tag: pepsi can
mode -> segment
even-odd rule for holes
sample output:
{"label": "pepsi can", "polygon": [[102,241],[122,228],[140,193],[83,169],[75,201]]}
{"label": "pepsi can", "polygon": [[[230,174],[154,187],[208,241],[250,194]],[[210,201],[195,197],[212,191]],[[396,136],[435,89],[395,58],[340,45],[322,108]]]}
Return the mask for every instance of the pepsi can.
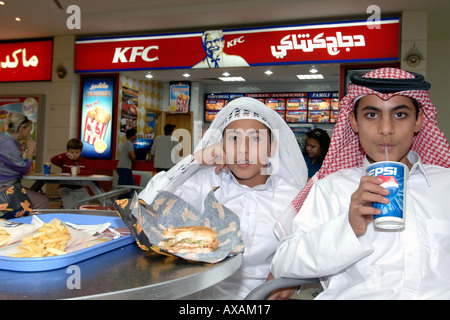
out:
{"label": "pepsi can", "polygon": [[51,167],[51,163],[44,163],[44,173],[45,175],[49,175],[50,173]]}
{"label": "pepsi can", "polygon": [[391,201],[387,204],[383,204],[374,202],[372,206],[381,210],[381,214],[377,215],[374,215],[374,221],[375,227],[382,229],[400,229],[404,228],[404,218],[406,203],[406,184],[409,172],[408,167],[403,163],[391,161],[381,161],[369,165],[366,170],[366,175],[375,176],[383,180],[381,186],[389,190],[390,194],[386,196]]}

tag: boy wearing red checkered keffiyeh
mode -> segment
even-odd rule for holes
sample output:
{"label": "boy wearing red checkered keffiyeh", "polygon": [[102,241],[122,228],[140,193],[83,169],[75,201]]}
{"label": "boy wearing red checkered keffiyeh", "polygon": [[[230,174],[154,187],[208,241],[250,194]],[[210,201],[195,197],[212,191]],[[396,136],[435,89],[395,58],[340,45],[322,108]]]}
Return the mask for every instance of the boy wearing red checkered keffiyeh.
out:
{"label": "boy wearing red checkered keffiyeh", "polygon": [[[272,264],[272,272],[275,277],[296,277],[305,278],[320,277],[325,290],[319,297],[325,299],[374,299],[441,298],[450,296],[450,273],[445,262],[450,260],[450,198],[450,147],[444,135],[437,126],[435,108],[431,102],[427,91],[430,86],[420,75],[393,68],[381,68],[353,78],[348,90],[348,95],[340,102],[340,115],[333,134],[329,150],[322,167],[292,203],[292,212],[297,213],[292,228],[292,234],[285,238],[279,247]],[[376,177],[364,177],[364,170],[370,163],[385,160],[385,147],[389,152],[389,160],[402,162],[410,168],[406,198],[405,227],[399,232],[384,232],[373,228],[373,215],[380,213],[371,206],[372,202],[385,202],[387,191],[382,187]],[[280,222],[281,230],[289,232],[288,228]]]}

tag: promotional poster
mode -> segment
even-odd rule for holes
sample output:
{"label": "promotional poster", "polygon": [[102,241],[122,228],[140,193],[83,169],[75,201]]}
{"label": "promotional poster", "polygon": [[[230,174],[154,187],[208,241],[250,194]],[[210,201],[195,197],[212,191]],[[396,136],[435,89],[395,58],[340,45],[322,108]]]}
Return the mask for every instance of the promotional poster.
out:
{"label": "promotional poster", "polygon": [[93,78],[87,77],[82,80],[81,116],[80,133],[80,138],[84,144],[82,154],[82,156],[87,158],[110,159],[112,154],[113,111],[115,92],[115,77],[99,77]]}

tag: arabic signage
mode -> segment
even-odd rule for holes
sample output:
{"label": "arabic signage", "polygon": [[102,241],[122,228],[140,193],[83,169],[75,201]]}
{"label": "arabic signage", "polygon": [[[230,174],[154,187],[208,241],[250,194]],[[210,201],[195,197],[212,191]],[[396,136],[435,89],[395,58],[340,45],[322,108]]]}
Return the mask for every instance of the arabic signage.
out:
{"label": "arabic signage", "polygon": [[115,97],[115,81],[117,80],[113,77],[94,77],[96,78],[87,77],[82,79],[81,113],[80,134],[80,138],[83,142],[82,156],[89,158],[107,159],[111,159],[112,153],[113,129],[113,109]]}
{"label": "arabic signage", "polygon": [[52,72],[53,46],[53,40],[41,40],[39,41],[15,42],[6,42],[0,43],[0,82],[31,81],[46,81],[51,80]]}
{"label": "arabic signage", "polygon": [[379,28],[373,28],[372,22],[360,21],[264,28],[233,30],[209,30],[204,32],[162,35],[96,39],[82,39],[76,41],[75,54],[75,71],[80,72],[178,68],[205,68],[266,65],[312,63],[377,61],[397,61],[399,52],[399,18],[379,20]]}

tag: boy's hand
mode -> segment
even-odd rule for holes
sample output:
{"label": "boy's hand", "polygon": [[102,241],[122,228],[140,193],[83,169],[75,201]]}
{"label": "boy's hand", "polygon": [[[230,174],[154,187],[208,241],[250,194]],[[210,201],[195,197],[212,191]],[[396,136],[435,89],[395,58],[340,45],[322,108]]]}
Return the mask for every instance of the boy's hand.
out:
{"label": "boy's hand", "polygon": [[372,207],[372,202],[376,202],[385,204],[389,203],[389,199],[385,197],[390,194],[388,190],[380,186],[383,181],[377,177],[371,176],[363,176],[358,189],[352,194],[349,212],[349,222],[356,236],[361,236],[365,234],[367,229],[367,225],[373,220],[373,216],[381,213],[380,210]]}
{"label": "boy's hand", "polygon": [[212,166],[216,166],[215,171],[217,175],[224,167],[228,173],[229,170],[225,160],[225,152],[223,148],[223,142],[218,142],[197,152],[193,154],[194,159],[198,161],[199,164],[204,165]]}

